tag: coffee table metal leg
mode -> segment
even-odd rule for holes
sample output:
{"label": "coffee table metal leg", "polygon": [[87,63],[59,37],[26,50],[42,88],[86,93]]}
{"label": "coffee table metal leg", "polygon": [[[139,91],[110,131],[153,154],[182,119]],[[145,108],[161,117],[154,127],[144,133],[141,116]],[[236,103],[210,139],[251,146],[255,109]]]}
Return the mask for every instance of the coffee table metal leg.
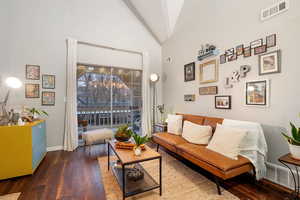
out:
{"label": "coffee table metal leg", "polygon": [[110,165],[110,149],[109,145],[110,147],[109,143],[107,143],[108,147],[107,151],[108,159],[108,164],[107,162],[108,167],[108,171],[109,171]]}
{"label": "coffee table metal leg", "polygon": [[299,199],[299,188],[300,182],[299,184],[300,179],[299,181],[300,177],[299,179],[299,174],[297,166],[295,166],[295,168],[297,176],[297,188],[296,195],[296,199]]}
{"label": "coffee table metal leg", "polygon": [[125,176],[125,165],[122,165],[122,177],[123,181],[121,182],[123,182],[122,186],[123,200],[125,200],[125,183],[126,185]]}
{"label": "coffee table metal leg", "polygon": [[[294,194],[291,195],[293,195],[293,199],[297,200],[299,199],[298,195],[299,195],[298,189],[299,191],[299,175],[297,172],[297,178],[295,175],[293,171],[288,165],[281,161],[280,161],[282,164],[288,168],[292,176],[294,183]],[[297,180],[298,178],[298,182],[297,184]],[[297,171],[297,168],[296,169]]]}
{"label": "coffee table metal leg", "polygon": [[160,173],[159,171],[159,177],[160,191],[160,197],[162,194],[162,159],[160,156],[159,161],[159,169]]}

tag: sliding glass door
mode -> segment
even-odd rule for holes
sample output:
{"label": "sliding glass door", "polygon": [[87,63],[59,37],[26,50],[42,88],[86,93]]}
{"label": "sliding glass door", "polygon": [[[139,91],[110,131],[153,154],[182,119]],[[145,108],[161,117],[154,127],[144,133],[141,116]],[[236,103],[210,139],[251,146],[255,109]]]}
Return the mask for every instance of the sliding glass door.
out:
{"label": "sliding glass door", "polygon": [[77,71],[77,91],[78,115],[79,125],[85,129],[93,129],[109,127],[112,128],[116,128],[122,125],[128,124],[135,132],[139,133],[141,124],[142,94],[142,71],[138,70],[99,66],[87,65],[78,64]]}

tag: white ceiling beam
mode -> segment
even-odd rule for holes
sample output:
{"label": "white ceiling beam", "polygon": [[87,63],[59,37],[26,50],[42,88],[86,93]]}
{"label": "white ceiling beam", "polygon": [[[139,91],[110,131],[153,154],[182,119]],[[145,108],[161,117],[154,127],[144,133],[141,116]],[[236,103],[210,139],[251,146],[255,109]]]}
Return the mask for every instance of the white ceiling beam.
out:
{"label": "white ceiling beam", "polygon": [[168,10],[168,2],[165,0],[161,0],[162,13],[164,17],[165,29],[167,30],[165,30],[167,34],[167,38],[169,38],[171,35],[172,34],[170,24],[170,18]]}
{"label": "white ceiling beam", "polygon": [[161,46],[162,44],[162,42],[158,37],[152,30],[146,22],[145,20],[140,14],[136,8],[131,2],[130,0],[123,0],[123,1],[126,5],[132,12],[142,24],[152,36]]}

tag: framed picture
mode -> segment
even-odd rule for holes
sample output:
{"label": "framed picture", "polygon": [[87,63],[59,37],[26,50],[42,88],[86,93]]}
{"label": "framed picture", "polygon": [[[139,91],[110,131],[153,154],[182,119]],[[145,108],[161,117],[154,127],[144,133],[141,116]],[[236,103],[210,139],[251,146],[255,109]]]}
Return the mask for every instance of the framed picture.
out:
{"label": "framed picture", "polygon": [[195,62],[194,62],[184,65],[184,80],[185,82],[190,81],[196,80],[195,79]]}
{"label": "framed picture", "polygon": [[267,48],[273,47],[276,46],[276,34],[273,34],[266,37],[266,44]]}
{"label": "framed picture", "polygon": [[269,98],[269,80],[259,80],[255,81],[252,81],[246,82],[245,91],[245,104],[247,105],[258,106],[262,106],[266,107],[268,106]]}
{"label": "framed picture", "polygon": [[236,48],[236,52],[237,56],[243,55],[244,51],[244,45],[242,44],[243,45],[238,45]]}
{"label": "framed picture", "polygon": [[250,46],[252,49],[263,45],[263,39],[259,39],[257,40],[256,40],[250,43]]}
{"label": "framed picture", "polygon": [[228,62],[230,62],[236,60],[237,60],[237,54],[235,52],[234,54],[228,57]]}
{"label": "framed picture", "polygon": [[222,55],[220,55],[220,64],[222,64],[226,63],[226,55],[224,54]]}
{"label": "framed picture", "polygon": [[249,46],[247,47],[245,47],[244,50],[244,57],[250,57],[251,55],[251,47]]}
{"label": "framed picture", "polygon": [[227,50],[226,50],[225,54],[226,56],[230,56],[234,54],[234,48],[232,48]]}
{"label": "framed picture", "polygon": [[42,105],[47,106],[54,106],[55,104],[55,92],[53,92],[43,91],[42,94]]}
{"label": "framed picture", "polygon": [[255,55],[261,54],[267,52],[267,46],[266,45],[262,45],[262,46],[254,48],[254,55]]}
{"label": "framed picture", "polygon": [[281,51],[279,50],[277,50],[266,54],[260,55],[259,56],[259,75],[263,75],[275,73],[280,73],[281,71]]}
{"label": "framed picture", "polygon": [[224,96],[215,96],[215,108],[218,109],[231,109],[231,96],[227,95],[222,95]]}
{"label": "framed picture", "polygon": [[199,90],[199,94],[202,95],[214,95],[218,94],[218,87],[216,86],[210,86],[208,87],[200,87]]}
{"label": "framed picture", "polygon": [[40,66],[36,65],[26,65],[26,79],[29,80],[40,80]]}
{"label": "framed picture", "polygon": [[195,95],[194,94],[192,95],[184,95],[184,101],[191,102],[195,101]]}
{"label": "framed picture", "polygon": [[55,89],[55,75],[42,75],[42,88],[45,89]]}
{"label": "framed picture", "polygon": [[217,82],[218,80],[218,65],[216,59],[209,61],[202,64],[200,64],[200,84],[210,83]]}
{"label": "framed picture", "polygon": [[25,97],[28,98],[40,98],[40,93],[39,84],[25,84]]}

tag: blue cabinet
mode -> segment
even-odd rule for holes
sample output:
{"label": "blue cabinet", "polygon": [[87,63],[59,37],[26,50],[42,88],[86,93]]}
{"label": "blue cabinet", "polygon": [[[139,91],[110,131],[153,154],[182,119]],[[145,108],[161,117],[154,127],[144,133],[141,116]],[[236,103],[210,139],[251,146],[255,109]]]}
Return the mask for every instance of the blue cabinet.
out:
{"label": "blue cabinet", "polygon": [[33,169],[35,169],[43,158],[46,152],[46,131],[45,122],[44,122],[37,124],[38,125],[32,127],[32,165]]}

